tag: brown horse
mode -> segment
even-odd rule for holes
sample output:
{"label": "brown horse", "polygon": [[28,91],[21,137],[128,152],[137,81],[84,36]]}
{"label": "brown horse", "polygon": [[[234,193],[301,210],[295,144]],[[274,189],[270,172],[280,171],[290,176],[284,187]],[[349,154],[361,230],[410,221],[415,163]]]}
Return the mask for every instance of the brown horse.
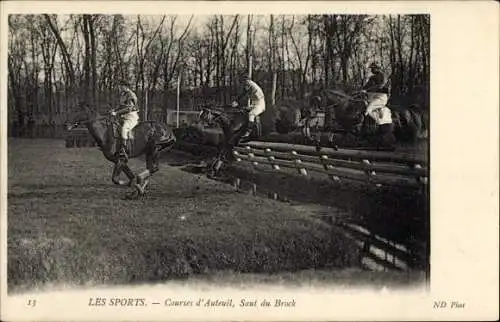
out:
{"label": "brown horse", "polygon": [[[129,158],[136,158],[143,155],[146,155],[146,169],[138,174],[134,174],[130,168],[126,163],[116,156],[116,152],[118,148],[119,129],[119,123],[117,119],[109,116],[102,116],[85,104],[83,111],[76,116],[73,120],[66,123],[66,127],[68,131],[80,124],[84,124],[95,141],[101,150],[106,159],[115,164],[112,176],[112,182],[118,185],[134,185],[135,189],[136,197],[143,196],[150,177],[159,170],[159,153],[172,147],[176,141],[173,131],[167,126],[154,121],[148,121],[140,122],[135,128],[130,131],[129,135],[131,139],[129,140],[128,153]],[[130,181],[127,183],[118,178],[123,171]],[[134,193],[127,197],[132,197]]]}
{"label": "brown horse", "polygon": [[[377,128],[373,120],[369,117],[365,117],[366,103],[366,93],[356,92],[350,95],[339,90],[327,89],[316,92],[316,94],[322,102],[325,109],[333,110],[337,122],[346,132],[351,133],[357,136],[373,136]],[[424,113],[415,106],[405,107],[401,107],[389,106],[392,113],[394,134],[397,140],[401,142],[410,142],[415,143],[418,138],[422,138],[426,136],[426,125]]]}
{"label": "brown horse", "polygon": [[[217,124],[219,128],[223,130],[223,141],[219,143],[217,155],[209,167],[209,177],[214,177],[218,176],[223,165],[232,161],[232,151],[235,146],[242,142],[242,138],[248,124],[248,111],[237,109],[231,109],[231,111],[226,111],[222,109],[218,109],[209,107],[204,107],[199,115],[201,121],[208,124],[213,123]],[[256,120],[256,127],[249,138],[244,139],[247,141],[261,136],[260,119]]]}

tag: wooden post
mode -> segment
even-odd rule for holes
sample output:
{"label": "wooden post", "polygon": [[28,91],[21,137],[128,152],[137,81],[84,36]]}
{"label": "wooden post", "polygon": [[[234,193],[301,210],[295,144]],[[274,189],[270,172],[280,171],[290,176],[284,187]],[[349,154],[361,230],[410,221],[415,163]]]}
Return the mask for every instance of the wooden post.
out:
{"label": "wooden post", "polygon": [[302,161],[300,160],[298,155],[296,151],[291,151],[292,156],[296,158],[295,160],[295,164],[297,169],[299,173],[300,174],[306,176],[307,174],[307,172],[305,168],[301,166]]}
{"label": "wooden post", "polygon": [[148,119],[148,91],[146,88],[145,95],[144,112],[143,118],[146,122]]}
{"label": "wooden post", "polygon": [[[329,164],[328,163],[328,156],[326,155],[321,155],[320,158],[320,160],[325,170],[328,170],[326,171],[333,169],[333,166]],[[331,180],[336,181],[338,181],[338,177],[331,174],[328,174],[328,176]]]}
{"label": "wooden post", "polygon": [[240,186],[240,178],[236,177],[234,181],[234,186],[236,190],[239,190]]}
{"label": "wooden post", "polygon": [[272,169],[275,170],[280,170],[280,166],[274,163],[275,159],[275,157],[271,155],[271,150],[268,148],[265,149],[265,154],[266,154],[268,159],[271,163]]}
{"label": "wooden post", "polygon": [[177,99],[176,114],[176,125],[178,129],[180,125],[179,115],[180,111],[180,95],[181,77],[181,73],[179,72],[177,84]]}

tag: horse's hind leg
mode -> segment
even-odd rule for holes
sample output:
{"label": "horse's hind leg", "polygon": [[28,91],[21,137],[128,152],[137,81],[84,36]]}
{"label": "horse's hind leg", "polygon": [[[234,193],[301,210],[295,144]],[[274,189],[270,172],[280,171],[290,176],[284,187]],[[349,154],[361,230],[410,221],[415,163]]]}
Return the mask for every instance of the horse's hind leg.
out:
{"label": "horse's hind leg", "polygon": [[153,147],[151,150],[151,153],[147,154],[146,159],[146,166],[149,171],[150,171],[151,175],[158,171],[159,169],[159,155],[160,155],[157,147]]}

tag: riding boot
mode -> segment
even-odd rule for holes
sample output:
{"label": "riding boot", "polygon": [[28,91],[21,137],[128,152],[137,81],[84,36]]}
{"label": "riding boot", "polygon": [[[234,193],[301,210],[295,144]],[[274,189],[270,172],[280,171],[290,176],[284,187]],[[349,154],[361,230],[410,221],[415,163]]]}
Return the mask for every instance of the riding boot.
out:
{"label": "riding boot", "polygon": [[249,138],[253,130],[255,123],[256,122],[250,121],[248,123],[246,132],[243,134],[241,138]]}
{"label": "riding boot", "polygon": [[128,140],[122,138],[120,141],[120,146],[118,154],[118,158],[119,157],[121,161],[126,162],[128,161],[127,146],[127,144]]}

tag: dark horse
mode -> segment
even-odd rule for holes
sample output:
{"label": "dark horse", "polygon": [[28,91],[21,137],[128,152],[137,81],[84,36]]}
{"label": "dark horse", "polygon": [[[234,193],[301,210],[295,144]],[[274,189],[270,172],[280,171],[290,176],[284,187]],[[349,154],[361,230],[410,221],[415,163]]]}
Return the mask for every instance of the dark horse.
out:
{"label": "dark horse", "polygon": [[[345,132],[353,134],[357,137],[372,138],[376,136],[377,127],[373,119],[365,116],[367,94],[362,92],[355,92],[349,95],[339,90],[327,89],[316,92],[315,95],[322,102],[323,108],[334,112],[336,121]],[[396,139],[401,142],[415,142],[419,138],[425,137],[426,127],[424,113],[415,106],[405,107],[396,107],[390,106],[393,122],[392,131]]]}
{"label": "dark horse", "polygon": [[[219,109],[204,107],[199,116],[202,121],[206,123],[215,123],[223,130],[223,141],[219,143],[217,155],[209,167],[209,176],[214,177],[219,175],[222,165],[226,162],[232,162],[232,149],[242,141],[242,137],[248,124],[248,112],[238,109],[233,109],[229,112]],[[252,133],[251,139],[260,136],[260,132],[259,121],[257,121],[257,134]]]}
{"label": "dark horse", "polygon": [[[116,117],[106,116],[101,116],[95,111],[93,111],[85,104],[84,111],[73,120],[66,123],[68,131],[80,124],[84,124],[88,129],[106,159],[115,164],[112,176],[112,182],[118,185],[133,185],[136,189],[136,197],[143,196],[151,175],[159,170],[159,156],[160,152],[171,148],[176,141],[173,131],[168,127],[155,121],[146,121],[140,122],[130,131],[129,135],[131,139],[129,140],[128,153],[129,158],[136,158],[142,155],[146,155],[146,169],[138,174],[134,174],[126,162],[119,159],[115,154],[118,148],[119,126],[119,122]],[[122,171],[129,179],[128,183],[118,179]],[[134,193],[127,197],[132,197]]]}

